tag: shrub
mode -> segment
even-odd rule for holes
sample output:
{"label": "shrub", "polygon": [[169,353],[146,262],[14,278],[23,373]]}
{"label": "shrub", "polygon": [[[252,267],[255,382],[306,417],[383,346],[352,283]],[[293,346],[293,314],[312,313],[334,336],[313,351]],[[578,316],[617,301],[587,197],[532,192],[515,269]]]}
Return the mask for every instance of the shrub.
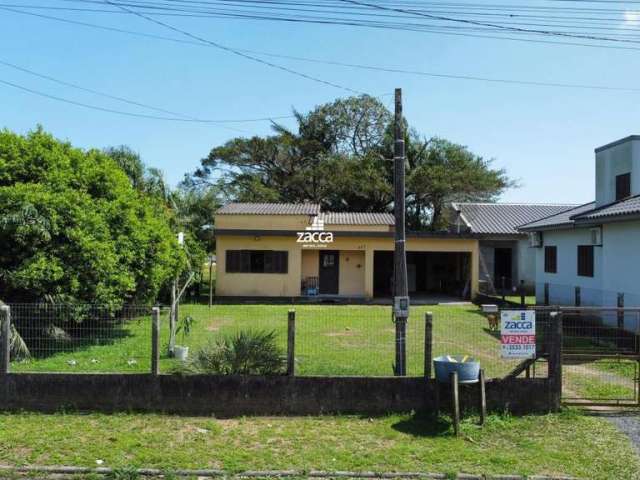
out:
{"label": "shrub", "polygon": [[275,331],[242,331],[237,334],[213,341],[196,351],[190,361],[183,365],[180,371],[184,373],[204,373],[228,375],[238,374],[247,375],[275,375],[284,373],[286,366],[286,358],[284,352],[277,344],[277,335]]}

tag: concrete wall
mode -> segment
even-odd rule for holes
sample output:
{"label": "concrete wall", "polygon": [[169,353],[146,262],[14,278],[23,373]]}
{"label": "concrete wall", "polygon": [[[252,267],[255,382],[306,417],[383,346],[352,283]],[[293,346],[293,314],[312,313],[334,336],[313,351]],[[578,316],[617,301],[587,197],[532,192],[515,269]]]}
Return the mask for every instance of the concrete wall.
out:
{"label": "concrete wall", "polygon": [[640,306],[640,221],[633,221],[607,224],[603,226],[603,235],[602,260],[603,276],[602,287],[605,291],[604,298],[606,305],[616,305],[617,292],[625,292],[625,306]]}
{"label": "concrete wall", "polygon": [[517,251],[516,259],[517,267],[517,282],[523,280],[527,286],[531,286],[535,285],[536,279],[536,249],[530,247],[528,238],[518,240],[516,249]]}
{"label": "concrete wall", "polygon": [[640,140],[634,140],[621,143],[597,152],[595,161],[596,165],[596,206],[601,206],[615,201],[615,177],[620,174],[631,173],[631,194],[634,195],[640,194]]}
{"label": "concrete wall", "polygon": [[[32,410],[49,412],[58,411],[62,408],[95,411],[139,411],[210,415],[225,417],[248,415],[315,415],[329,413],[362,414],[381,414],[434,409],[436,381],[413,377],[366,378],[362,377],[288,377],[284,376],[262,377],[233,376],[121,375],[46,374],[13,374],[0,377],[0,410]],[[487,407],[491,410],[519,413],[545,412],[554,408],[550,394],[551,384],[547,379],[519,379],[510,380],[492,380],[487,382]],[[478,408],[478,385],[461,385],[461,408]],[[440,385],[442,405],[447,407],[449,395],[447,387]]]}
{"label": "concrete wall", "polygon": [[529,248],[529,242],[527,238],[517,240],[480,240],[480,253],[482,257],[480,264],[480,280],[488,282],[488,285],[493,284],[497,290],[500,288],[500,279],[494,279],[494,262],[495,248],[512,248],[512,272],[511,276],[514,286],[519,285],[520,281],[524,279],[526,286],[531,286],[535,285],[536,279],[536,250]]}

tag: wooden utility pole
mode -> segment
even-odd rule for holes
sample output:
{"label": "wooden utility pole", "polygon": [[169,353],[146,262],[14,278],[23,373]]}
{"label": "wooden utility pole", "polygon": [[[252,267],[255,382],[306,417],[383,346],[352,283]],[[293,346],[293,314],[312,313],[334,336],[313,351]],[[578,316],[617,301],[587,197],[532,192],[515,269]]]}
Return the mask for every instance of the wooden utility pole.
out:
{"label": "wooden utility pole", "polygon": [[395,376],[406,376],[406,329],[409,305],[405,239],[405,147],[402,108],[402,92],[398,87],[395,91],[395,131],[394,154],[394,187],[395,239],[394,262],[394,307],[396,338]]}

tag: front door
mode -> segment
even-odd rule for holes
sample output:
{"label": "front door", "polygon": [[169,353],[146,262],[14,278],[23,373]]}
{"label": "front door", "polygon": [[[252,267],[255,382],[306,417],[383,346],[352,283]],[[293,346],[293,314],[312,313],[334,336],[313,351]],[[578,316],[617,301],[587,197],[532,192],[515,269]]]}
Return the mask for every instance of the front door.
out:
{"label": "front door", "polygon": [[496,288],[498,289],[502,287],[502,279],[504,276],[505,282],[505,288],[511,288],[512,284],[512,248],[495,248],[494,261],[494,283]]}
{"label": "front door", "polygon": [[339,291],[339,251],[329,250],[327,251],[319,251],[319,294],[337,295]]}

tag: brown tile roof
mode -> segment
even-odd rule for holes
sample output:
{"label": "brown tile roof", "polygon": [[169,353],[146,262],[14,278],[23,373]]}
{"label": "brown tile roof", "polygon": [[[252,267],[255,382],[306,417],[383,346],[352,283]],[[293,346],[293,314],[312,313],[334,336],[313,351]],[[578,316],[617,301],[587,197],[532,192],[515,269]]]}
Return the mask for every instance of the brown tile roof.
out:
{"label": "brown tile roof", "polygon": [[216,214],[233,214],[256,215],[317,215],[321,212],[319,204],[303,203],[298,204],[286,203],[230,203],[217,210]]}
{"label": "brown tile roof", "polygon": [[324,223],[327,225],[394,225],[394,216],[390,213],[379,213],[357,212],[327,212],[323,214]]}

